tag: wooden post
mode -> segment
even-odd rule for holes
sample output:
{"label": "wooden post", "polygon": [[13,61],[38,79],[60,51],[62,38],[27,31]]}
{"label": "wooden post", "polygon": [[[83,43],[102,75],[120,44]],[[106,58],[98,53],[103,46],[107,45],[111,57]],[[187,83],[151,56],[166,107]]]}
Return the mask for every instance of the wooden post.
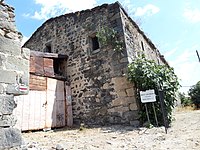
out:
{"label": "wooden post", "polygon": [[145,102],[145,106],[147,117],[149,125],[151,124],[149,116],[147,106]]}
{"label": "wooden post", "polygon": [[66,99],[66,107],[67,111],[66,109],[67,122],[67,126],[71,127],[73,124],[73,119],[72,106],[71,91],[71,87],[65,84]]}

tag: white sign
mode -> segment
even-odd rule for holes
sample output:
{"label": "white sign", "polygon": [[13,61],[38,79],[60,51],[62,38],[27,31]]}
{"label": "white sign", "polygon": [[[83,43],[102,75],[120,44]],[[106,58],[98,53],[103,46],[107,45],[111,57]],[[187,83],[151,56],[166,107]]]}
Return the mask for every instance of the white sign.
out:
{"label": "white sign", "polygon": [[156,97],[155,92],[154,90],[148,90],[144,91],[140,91],[140,95],[141,101],[142,103],[155,102],[156,101]]}

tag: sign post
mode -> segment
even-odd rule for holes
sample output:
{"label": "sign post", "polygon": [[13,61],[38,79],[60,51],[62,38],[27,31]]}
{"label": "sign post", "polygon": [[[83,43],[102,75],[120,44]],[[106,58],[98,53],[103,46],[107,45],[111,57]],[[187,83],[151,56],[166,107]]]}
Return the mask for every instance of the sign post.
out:
{"label": "sign post", "polygon": [[166,111],[164,107],[164,92],[162,90],[158,90],[159,98],[161,106],[161,108],[163,116],[164,123],[165,129],[166,135],[167,133],[168,124],[167,119],[167,115]]}
{"label": "sign post", "polygon": [[154,103],[152,103],[153,111],[154,111],[154,115],[156,122],[157,128],[158,126],[158,122],[156,113]]}
{"label": "sign post", "polygon": [[144,91],[140,91],[141,102],[144,103],[152,102],[156,102],[156,96],[154,90],[148,90]]}
{"label": "sign post", "polygon": [[[147,118],[150,125],[150,123],[149,115],[146,103],[153,102],[156,102],[156,98],[155,91],[152,89],[144,91],[140,91],[140,96],[142,104],[143,103],[145,103],[145,108],[147,116]],[[154,103],[153,103],[153,107],[154,115],[156,122],[157,126],[158,126],[158,122],[156,113]]]}

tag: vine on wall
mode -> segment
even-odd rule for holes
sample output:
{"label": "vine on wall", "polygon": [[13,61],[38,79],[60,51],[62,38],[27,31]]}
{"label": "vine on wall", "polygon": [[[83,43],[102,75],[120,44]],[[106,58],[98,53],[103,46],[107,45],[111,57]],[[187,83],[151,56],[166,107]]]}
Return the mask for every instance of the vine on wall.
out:
{"label": "vine on wall", "polygon": [[120,51],[122,51],[124,47],[123,46],[123,41],[122,43],[119,39],[119,33],[115,30],[106,26],[102,27],[100,27],[97,32],[96,36],[98,37],[99,41],[102,44],[100,45],[106,46],[111,45],[114,51],[122,52]]}
{"label": "vine on wall", "polygon": [[[128,67],[128,79],[135,84],[135,85],[137,89],[137,98],[139,102],[140,100],[139,91],[142,91],[150,89],[155,89],[155,92],[158,96],[158,86],[162,89],[164,90],[164,98],[165,106],[167,113],[167,118],[169,123],[171,123],[172,119],[172,110],[174,107],[176,100],[176,94],[178,89],[180,85],[178,81],[178,79],[174,72],[173,68],[169,67],[165,65],[160,65],[156,64],[153,60],[149,60],[142,56],[142,57],[135,59]],[[156,113],[157,113],[159,125],[163,125],[163,119],[159,100],[157,96],[157,100],[155,103]],[[141,120],[143,123],[147,121],[145,109],[143,104],[141,103],[140,102],[141,116]],[[150,119],[151,123],[155,124],[155,120],[152,107],[149,107],[149,109]]]}

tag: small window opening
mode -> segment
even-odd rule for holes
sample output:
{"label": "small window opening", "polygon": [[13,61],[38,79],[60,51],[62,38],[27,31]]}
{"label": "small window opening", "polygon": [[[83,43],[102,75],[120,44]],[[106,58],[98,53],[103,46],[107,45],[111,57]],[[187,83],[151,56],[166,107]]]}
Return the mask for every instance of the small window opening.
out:
{"label": "small window opening", "polygon": [[92,43],[92,49],[95,50],[99,49],[99,42],[97,37],[95,36],[93,37],[91,37]]}
{"label": "small window opening", "polygon": [[144,52],[144,45],[142,41],[141,42],[142,49]]}
{"label": "small window opening", "polygon": [[52,48],[51,43],[47,44],[46,45],[45,52],[52,53]]}
{"label": "small window opening", "polygon": [[54,59],[53,62],[54,74],[57,75],[61,76],[64,75],[65,69],[65,59],[61,59],[57,58],[59,59]]}

